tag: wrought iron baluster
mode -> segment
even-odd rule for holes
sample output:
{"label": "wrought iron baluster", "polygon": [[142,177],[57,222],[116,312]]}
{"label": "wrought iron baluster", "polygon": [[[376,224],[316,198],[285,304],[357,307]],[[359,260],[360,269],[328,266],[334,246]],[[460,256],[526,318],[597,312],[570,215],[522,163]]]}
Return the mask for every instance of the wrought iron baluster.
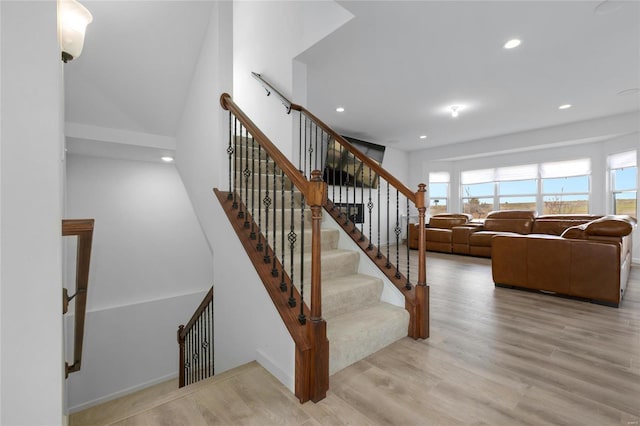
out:
{"label": "wrought iron baluster", "polygon": [[406,274],[407,281],[405,287],[409,291],[412,287],[410,280],[410,256],[409,237],[410,207],[410,203],[408,199],[406,201],[407,207],[406,205],[407,210],[406,233],[406,244],[407,266],[407,276]]}
{"label": "wrought iron baluster", "polygon": [[[295,281],[294,266],[294,253],[297,236],[295,229],[295,223],[294,206],[292,202],[290,206],[290,230],[288,234],[288,239],[290,251],[290,269],[289,274],[291,282],[289,300],[288,298],[288,303],[290,307],[296,307],[296,301],[294,295],[294,285]],[[293,184],[290,191],[291,198],[293,199],[294,187]]]}
{"label": "wrought iron baluster", "polygon": [[248,184],[251,173],[249,169],[249,156],[248,152],[249,146],[248,147],[249,134],[247,129],[245,127],[245,137],[244,141],[245,145],[245,153],[244,164],[243,175],[245,182],[244,189],[245,187],[245,203],[244,208],[245,212],[244,217],[245,220],[243,224],[244,228],[248,229],[250,226],[247,209],[249,205],[249,191]]}
{"label": "wrought iron baluster", "polygon": [[235,138],[240,147],[240,157],[239,176],[240,187],[238,200],[239,204],[239,211],[237,217],[241,219],[244,218],[243,201],[243,186],[244,166],[245,156],[243,150],[243,135],[242,137],[244,125],[240,123],[240,129],[239,144],[238,142],[238,137]]}
{"label": "wrought iron baluster", "polygon": [[[313,169],[312,162],[313,158],[314,150],[312,143],[312,123],[308,124],[308,128],[309,136],[308,134],[309,146],[308,150],[309,154],[309,168],[308,172],[309,173],[304,176],[309,177],[310,176]],[[307,124],[307,120],[305,115],[305,139],[307,136],[307,131],[306,133]]]}
{"label": "wrought iron baluster", "polygon": [[[357,212],[357,203],[356,199],[357,193],[357,170],[356,172],[357,164],[357,160],[355,154],[352,154],[353,160],[353,169],[352,173],[353,179],[353,209]],[[352,234],[357,230],[356,215],[354,215],[352,219],[353,225]],[[352,209],[350,207],[349,212],[350,217]]]}
{"label": "wrought iron baluster", "polygon": [[[258,146],[258,191],[257,195],[258,199],[258,232],[257,239],[258,237],[256,248],[259,252],[263,250],[262,233],[262,206],[263,204],[261,199],[262,187],[262,148],[260,144]],[[265,168],[268,168],[268,163],[267,161]]]}
{"label": "wrought iron baluster", "polygon": [[[271,259],[269,255],[268,245],[269,229],[269,208],[271,205],[271,199],[269,193],[269,186],[268,171],[265,180],[265,196],[263,199],[263,204],[265,208],[265,231],[264,235],[266,248],[265,246],[263,259],[265,264],[270,263]],[[267,154],[267,170],[270,170],[270,158]],[[275,172],[275,162],[274,165],[274,174]]]}
{"label": "wrought iron baluster", "polygon": [[373,183],[371,179],[372,175],[372,171],[369,167],[369,182],[368,201],[367,206],[369,214],[369,242],[367,250],[372,250],[373,246],[372,242],[373,238],[372,231],[372,211],[373,207],[372,196],[372,191]]}
{"label": "wrought iron baluster", "polygon": [[[286,258],[285,235],[285,216],[286,212],[285,201],[285,181],[286,177],[283,172],[281,176],[281,226],[280,230],[281,240],[281,260],[280,258],[281,269],[280,273],[281,279],[280,284],[280,288],[282,292],[287,292],[287,285],[285,281],[285,264]],[[289,204],[293,205],[293,201]]]}
{"label": "wrought iron baluster", "polygon": [[299,131],[298,148],[299,154],[298,169],[301,170],[303,169],[303,150],[304,152],[302,145],[302,112],[298,112],[299,118]]}
{"label": "wrought iron baluster", "polygon": [[307,176],[307,149],[308,151],[307,144],[307,133],[306,129],[307,123],[307,118],[305,115],[304,120],[304,152],[303,156],[304,168],[303,166],[304,175]]}
{"label": "wrought iron baluster", "polygon": [[390,186],[387,180],[386,191],[386,195],[387,199],[386,206],[387,213],[386,222],[386,247],[387,247],[385,268],[390,268],[391,264],[389,260],[390,258]]}
{"label": "wrought iron baluster", "polygon": [[[272,269],[271,273],[273,277],[277,277],[279,274],[276,264],[277,260],[277,214],[276,216],[277,208],[277,189],[276,185],[277,181],[277,174],[274,169],[273,180],[273,239],[272,250],[273,254],[272,259]],[[281,169],[280,172],[282,174],[284,173]]]}
{"label": "wrought iron baluster", "polygon": [[312,128],[315,127],[315,161],[314,168],[311,170],[319,170],[318,157],[318,151],[319,153],[318,146],[318,127],[312,120],[311,124]]}
{"label": "wrought iron baluster", "polygon": [[238,119],[234,115],[234,134],[233,139],[234,139],[233,143],[234,165],[234,171],[233,176],[234,174],[233,185],[233,198],[232,209],[238,209],[237,192],[238,169],[237,142],[237,131]]}
{"label": "wrought iron baluster", "polygon": [[[360,228],[360,234],[359,241],[361,242],[365,240],[364,227],[364,172],[364,163],[361,163],[360,169],[361,171],[361,187],[360,202],[358,206],[358,207],[361,205],[363,208],[361,221]],[[358,208],[358,214],[360,211]]]}
{"label": "wrought iron baluster", "polygon": [[255,212],[254,208],[255,200],[255,193],[256,189],[255,184],[255,141],[252,135],[251,140],[251,225],[250,240],[256,240],[255,223]]}
{"label": "wrought iron baluster", "polygon": [[380,195],[382,183],[381,179],[378,180],[377,197],[377,252],[376,257],[379,259],[383,257],[380,250],[381,246],[381,218],[380,203],[381,197]]}
{"label": "wrought iron baluster", "polygon": [[343,180],[344,172],[342,164],[343,158],[343,148],[342,144],[339,144],[339,151],[340,153],[337,168],[339,168],[339,179],[340,183],[339,188],[339,205],[338,218],[342,217],[342,198]]}
{"label": "wrought iron baluster", "polygon": [[400,264],[399,251],[399,241],[401,232],[399,208],[399,191],[396,187],[396,223],[394,228],[394,232],[396,236],[396,270],[395,277],[400,279],[401,275],[399,269]]}
{"label": "wrought iron baluster", "polygon": [[234,151],[232,144],[232,114],[233,113],[229,112],[229,138],[227,151],[228,157],[228,163],[229,168],[228,173],[228,179],[229,189],[227,197],[228,201],[229,200],[233,199],[232,186],[232,172],[233,168],[232,163],[232,159]]}

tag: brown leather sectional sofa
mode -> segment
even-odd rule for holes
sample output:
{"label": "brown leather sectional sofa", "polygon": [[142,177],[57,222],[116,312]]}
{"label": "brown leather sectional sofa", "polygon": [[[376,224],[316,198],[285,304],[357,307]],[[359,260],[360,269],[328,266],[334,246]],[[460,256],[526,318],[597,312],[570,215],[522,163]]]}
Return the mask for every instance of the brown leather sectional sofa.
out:
{"label": "brown leather sectional sofa", "polygon": [[592,301],[617,307],[623,297],[629,275],[632,258],[631,235],[636,221],[627,216],[607,216],[567,229],[560,236],[547,234],[509,235],[496,235],[492,240],[492,272],[494,282],[498,285],[539,290],[588,299]]}
{"label": "brown leather sectional sofa", "polygon": [[[496,285],[521,287],[576,296],[615,306],[619,304],[626,285],[631,263],[631,236],[636,221],[628,216],[565,215],[551,215],[537,216],[535,211],[512,211],[490,212],[483,223],[471,221],[469,215],[459,214],[433,215],[426,230],[426,250],[486,257],[491,257],[493,274]],[[417,249],[417,226],[412,225],[409,234],[409,246]]]}

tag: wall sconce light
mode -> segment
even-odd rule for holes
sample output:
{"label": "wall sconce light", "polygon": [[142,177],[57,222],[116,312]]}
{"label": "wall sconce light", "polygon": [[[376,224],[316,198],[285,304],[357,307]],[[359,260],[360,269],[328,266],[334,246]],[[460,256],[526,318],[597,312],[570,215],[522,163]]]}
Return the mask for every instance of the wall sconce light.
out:
{"label": "wall sconce light", "polygon": [[75,0],[59,0],[59,17],[60,39],[62,54],[62,60],[66,63],[71,60],[80,56],[83,48],[85,33],[87,25],[92,22],[92,15],[86,8]]}

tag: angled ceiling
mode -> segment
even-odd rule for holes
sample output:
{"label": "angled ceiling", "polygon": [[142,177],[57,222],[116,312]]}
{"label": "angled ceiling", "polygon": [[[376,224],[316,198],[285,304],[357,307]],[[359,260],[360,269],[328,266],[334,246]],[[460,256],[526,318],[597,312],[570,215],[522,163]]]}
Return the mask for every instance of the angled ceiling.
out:
{"label": "angled ceiling", "polygon": [[[622,90],[640,88],[640,2],[610,1],[600,9],[608,13],[595,13],[600,2],[584,1],[340,1],[342,5],[354,14],[355,18],[296,58],[308,66],[308,108],[330,125],[347,135],[407,150],[414,150],[574,122],[640,110],[640,94],[618,95]],[[463,104],[467,106],[455,120],[445,109],[450,104]],[[513,38],[522,39],[521,47],[505,50],[502,44]],[[558,110],[561,104],[573,104],[572,109]],[[334,110],[339,106],[346,108],[342,114]]]}
{"label": "angled ceiling", "polygon": [[212,2],[206,1],[86,1],[86,5],[90,10],[94,18],[87,30],[84,50],[81,57],[65,65],[66,121],[105,128],[119,129],[155,135],[175,136],[192,76],[200,51],[211,13]]}
{"label": "angled ceiling", "polygon": [[[307,64],[308,106],[315,114],[344,134],[402,149],[415,150],[640,110],[640,95],[618,96],[619,91],[640,87],[640,2],[611,2],[610,13],[596,14],[597,1],[368,1],[338,2],[356,17],[296,58]],[[142,134],[145,139],[160,137],[146,145],[169,148],[165,141],[175,135],[212,9],[212,1],[85,1],[95,19],[88,29],[83,56],[65,65],[66,122],[83,125],[84,130],[73,135],[69,150],[88,153],[78,148],[94,136],[107,133],[107,128]],[[469,105],[455,120],[443,108],[456,102]],[[513,36],[523,40],[521,47],[508,51],[501,46]],[[115,144],[106,138],[99,151],[102,156]],[[574,107],[561,111],[556,107],[569,102]],[[339,115],[335,107],[343,106],[347,110]]]}

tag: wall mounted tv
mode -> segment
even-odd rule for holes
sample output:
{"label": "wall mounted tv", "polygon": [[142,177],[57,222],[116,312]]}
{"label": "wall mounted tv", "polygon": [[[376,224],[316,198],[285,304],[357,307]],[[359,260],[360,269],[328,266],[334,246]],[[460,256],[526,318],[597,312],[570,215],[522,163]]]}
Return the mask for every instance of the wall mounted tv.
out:
{"label": "wall mounted tv", "polygon": [[[324,180],[330,185],[364,187],[370,187],[374,189],[378,187],[378,175],[361,161],[341,146],[335,139],[331,139],[328,144],[326,160],[326,166],[324,170]],[[353,138],[344,136],[347,141],[379,165],[381,165],[384,157],[385,147],[383,146]]]}

